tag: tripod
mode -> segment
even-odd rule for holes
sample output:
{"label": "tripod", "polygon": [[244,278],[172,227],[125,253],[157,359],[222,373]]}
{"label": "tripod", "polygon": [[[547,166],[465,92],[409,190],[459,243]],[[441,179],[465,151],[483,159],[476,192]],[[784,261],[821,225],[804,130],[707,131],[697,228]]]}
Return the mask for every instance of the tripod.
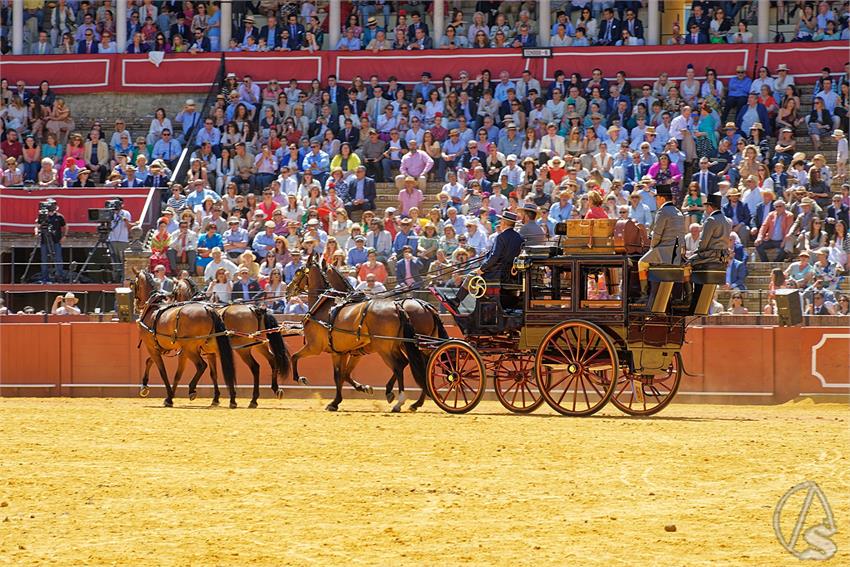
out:
{"label": "tripod", "polygon": [[[52,233],[50,225],[42,222],[39,226],[39,237],[38,241],[33,247],[29,256],[25,270],[21,279],[22,282],[26,282],[29,271],[31,267],[37,250],[42,249],[46,249],[47,253],[47,257],[41,259],[42,265],[46,260],[48,267],[48,275],[47,280],[58,281],[59,279],[56,269],[55,245],[52,239]],[[47,283],[47,281],[43,281],[40,283]]]}
{"label": "tripod", "polygon": [[97,227],[98,239],[94,246],[90,250],[84,263],[80,269],[73,278],[72,283],[78,283],[81,276],[87,271],[88,267],[98,250],[104,250],[108,258],[110,258],[110,269],[111,277],[114,281],[114,267],[112,262],[114,262],[113,251],[108,240],[110,231],[110,227],[106,223],[102,223]]}

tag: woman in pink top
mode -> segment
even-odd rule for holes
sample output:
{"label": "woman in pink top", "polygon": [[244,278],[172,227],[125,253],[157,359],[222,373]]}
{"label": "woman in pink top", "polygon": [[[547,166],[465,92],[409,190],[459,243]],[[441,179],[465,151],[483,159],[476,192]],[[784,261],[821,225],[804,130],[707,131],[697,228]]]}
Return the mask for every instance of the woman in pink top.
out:
{"label": "woman in pink top", "polygon": [[588,191],[588,198],[590,207],[584,218],[587,219],[608,219],[609,217],[603,206],[603,200],[600,194],[594,190]]}

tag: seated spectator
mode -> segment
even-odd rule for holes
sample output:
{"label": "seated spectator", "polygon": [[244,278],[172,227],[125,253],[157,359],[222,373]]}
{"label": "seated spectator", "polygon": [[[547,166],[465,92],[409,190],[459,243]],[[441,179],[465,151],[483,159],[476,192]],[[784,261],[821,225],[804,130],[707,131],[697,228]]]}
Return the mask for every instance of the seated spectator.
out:
{"label": "seated spectator", "polygon": [[53,315],[81,315],[81,310],[77,305],[79,301],[72,292],[68,292],[63,296],[57,296],[54,301],[50,313]]}
{"label": "seated spectator", "polygon": [[802,250],[798,255],[798,260],[790,264],[786,269],[784,273],[788,287],[803,288],[808,286],[813,276],[813,269],[809,262],[810,258],[810,253],[806,250]]}
{"label": "seated spectator", "polygon": [[730,303],[726,313],[736,315],[745,315],[749,313],[748,309],[743,305],[743,295],[739,292],[733,292],[731,296]]}

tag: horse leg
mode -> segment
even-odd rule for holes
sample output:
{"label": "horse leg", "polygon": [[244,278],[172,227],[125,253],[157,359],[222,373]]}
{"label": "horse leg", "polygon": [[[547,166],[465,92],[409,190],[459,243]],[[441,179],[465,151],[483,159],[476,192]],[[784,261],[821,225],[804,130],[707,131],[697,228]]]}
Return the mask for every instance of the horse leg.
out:
{"label": "horse leg", "polygon": [[379,354],[386,365],[392,369],[392,376],[391,380],[397,380],[399,388],[399,395],[398,400],[391,410],[394,414],[401,411],[406,400],[404,389],[403,373],[406,362],[404,358],[395,354],[391,351],[379,350]]}
{"label": "horse leg", "polygon": [[341,357],[338,355],[332,355],[334,376],[334,381],[336,389],[335,397],[326,407],[326,411],[337,411],[342,400],[342,374]]}
{"label": "horse leg", "polygon": [[145,367],[142,379],[142,381],[139,393],[140,397],[146,397],[150,394],[149,381],[149,376],[150,370],[154,362],[152,358],[148,357],[145,362]]}
{"label": "horse leg", "polygon": [[356,391],[368,394],[373,394],[373,388],[371,385],[359,383],[351,377],[351,373],[359,361],[360,357],[347,354],[342,355],[341,369],[343,367],[343,381],[348,382]]}
{"label": "horse leg", "polygon": [[[187,361],[187,356],[185,352],[178,355],[178,363],[176,372],[172,384],[171,389],[171,393],[172,401],[175,394],[176,396],[176,391]],[[165,404],[169,407],[171,407],[171,404]]]}
{"label": "horse leg", "polygon": [[165,407],[173,407],[173,392],[170,385],[167,374],[164,361],[163,361],[161,353],[155,351],[152,353],[148,352],[156,365],[166,390],[166,397],[163,403]]}
{"label": "horse leg", "polygon": [[217,368],[217,354],[211,354],[207,357],[209,364],[210,376],[214,390],[214,396],[210,406],[218,406],[220,402],[220,390],[218,385]]}
{"label": "horse leg", "polygon": [[[196,368],[196,372],[189,383],[189,392],[188,396],[191,401],[195,400],[197,396],[196,386],[200,378],[206,370],[208,366],[201,356],[198,356],[197,359],[191,359]],[[211,363],[215,364],[215,359],[213,359]]]}
{"label": "horse leg", "polygon": [[271,388],[278,399],[282,399],[284,392],[279,386],[278,377],[278,368],[274,356],[267,345],[262,345],[252,350],[257,352],[268,361],[271,371]]}
{"label": "horse leg", "polygon": [[241,359],[249,368],[253,377],[253,385],[252,398],[249,404],[248,408],[256,408],[258,405],[257,401],[259,396],[260,370],[260,366],[251,353],[251,349],[241,349],[237,351]]}
{"label": "horse leg", "polygon": [[386,384],[385,391],[385,396],[388,403],[392,403],[395,399],[395,395],[393,391],[396,381],[395,375],[392,375],[389,379]]}

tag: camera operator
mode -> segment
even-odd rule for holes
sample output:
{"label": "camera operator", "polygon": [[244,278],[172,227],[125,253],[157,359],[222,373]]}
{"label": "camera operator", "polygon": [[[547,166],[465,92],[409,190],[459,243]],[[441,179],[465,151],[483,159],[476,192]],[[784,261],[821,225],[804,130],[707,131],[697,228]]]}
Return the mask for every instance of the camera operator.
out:
{"label": "camera operator", "polygon": [[129,232],[132,227],[132,219],[130,213],[123,209],[123,199],[117,198],[106,202],[106,208],[113,210],[113,218],[110,225],[110,230],[108,238],[113,265],[113,269],[119,276],[119,281],[122,279],[124,259],[124,253],[129,245]]}
{"label": "camera operator", "polygon": [[36,219],[34,233],[36,237],[40,237],[41,265],[41,283],[47,283],[50,279],[50,256],[52,247],[53,260],[55,267],[55,276],[57,281],[62,281],[65,277],[63,261],[62,243],[67,235],[68,229],[64,216],[58,212],[58,204],[51,198],[39,204],[38,218]]}

